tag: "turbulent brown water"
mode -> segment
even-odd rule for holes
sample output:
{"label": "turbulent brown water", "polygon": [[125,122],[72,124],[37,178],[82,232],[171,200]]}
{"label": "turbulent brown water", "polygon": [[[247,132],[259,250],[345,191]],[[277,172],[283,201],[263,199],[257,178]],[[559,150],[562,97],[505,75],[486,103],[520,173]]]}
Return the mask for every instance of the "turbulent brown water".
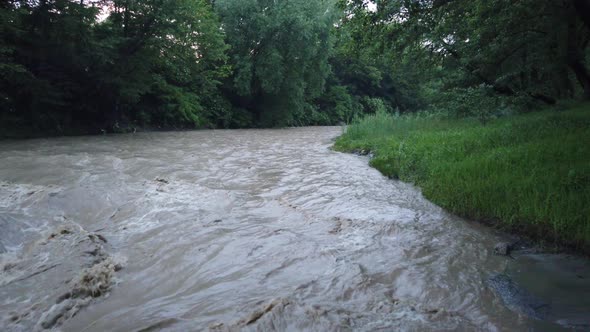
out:
{"label": "turbulent brown water", "polygon": [[[447,213],[423,198],[415,187],[387,179],[368,166],[367,158],[330,151],[329,147],[342,128],[328,127],[279,130],[205,131],[0,142],[0,330],[15,331],[58,329],[65,331],[165,331],[235,330],[268,331],[489,330],[554,330],[567,327],[588,328],[590,314],[590,264],[583,259],[561,255],[516,255],[514,259],[493,255],[493,246],[504,238],[490,230]],[[488,278],[501,272],[517,285],[544,302],[549,314],[540,320],[531,317],[490,288]]]}

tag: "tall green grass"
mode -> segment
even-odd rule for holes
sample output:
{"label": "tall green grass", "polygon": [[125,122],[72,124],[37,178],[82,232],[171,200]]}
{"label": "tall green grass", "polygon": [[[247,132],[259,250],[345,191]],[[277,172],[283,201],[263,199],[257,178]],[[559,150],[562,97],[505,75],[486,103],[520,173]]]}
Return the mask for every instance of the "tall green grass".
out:
{"label": "tall green grass", "polygon": [[542,240],[575,246],[583,251],[590,252],[590,103],[562,111],[552,110],[497,119],[485,125],[470,119],[453,120],[426,116],[400,116],[384,114],[369,116],[352,124],[335,144],[335,149],[341,151],[371,150],[374,154],[371,164],[387,176],[414,183],[422,188],[424,195],[433,202],[454,213],[469,218],[494,223],[512,230],[520,231]]}

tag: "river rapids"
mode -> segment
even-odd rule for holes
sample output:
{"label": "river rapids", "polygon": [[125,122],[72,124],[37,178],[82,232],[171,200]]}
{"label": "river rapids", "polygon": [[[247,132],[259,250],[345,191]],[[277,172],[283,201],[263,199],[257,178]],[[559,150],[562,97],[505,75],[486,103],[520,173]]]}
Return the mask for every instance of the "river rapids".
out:
{"label": "river rapids", "polygon": [[515,253],[514,258],[494,255],[494,244],[510,239],[495,231],[452,215],[426,200],[415,186],[387,179],[369,166],[366,157],[337,153],[329,148],[342,129],[337,126],[275,130],[205,131],[42,139],[0,142],[0,331],[381,331],[548,331],[590,328],[590,262],[581,258],[560,254]]}

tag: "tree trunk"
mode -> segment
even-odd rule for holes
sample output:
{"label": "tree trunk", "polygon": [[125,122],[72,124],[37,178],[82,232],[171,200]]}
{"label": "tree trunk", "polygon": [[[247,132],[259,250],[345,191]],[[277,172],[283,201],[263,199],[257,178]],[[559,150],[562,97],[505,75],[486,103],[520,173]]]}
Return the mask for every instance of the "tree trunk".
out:
{"label": "tree trunk", "polygon": [[587,28],[590,29],[590,0],[573,0],[573,4],[575,9],[576,9],[577,14],[584,23]]}
{"label": "tree trunk", "polygon": [[124,5],[123,22],[123,34],[125,38],[129,37],[129,30],[130,18],[130,14],[129,1],[126,1]]}
{"label": "tree trunk", "polygon": [[[580,43],[580,39],[578,34],[579,28],[576,16],[580,17],[586,26],[586,30],[590,29],[590,0],[573,0],[573,7],[572,5],[569,12],[568,33],[568,42],[567,61],[568,65],[575,75],[579,83],[583,90],[583,96],[585,100],[590,100],[590,73],[585,65],[584,52]],[[586,9],[589,11],[584,12]]]}
{"label": "tree trunk", "polygon": [[579,60],[573,60],[568,62],[571,69],[575,74],[579,82],[583,89],[584,93],[584,100],[590,100],[590,74],[587,69],[583,62]]}
{"label": "tree trunk", "polygon": [[[498,83],[491,79],[489,79],[477,70],[477,68],[470,64],[461,64],[461,55],[443,40],[440,40],[441,44],[449,54],[459,62],[462,69],[466,71],[470,74],[477,78],[483,83],[489,86],[491,86],[494,91],[500,95],[513,96],[517,94],[517,92],[507,85]],[[534,99],[539,100],[547,104],[552,105],[557,102],[553,97],[545,95],[541,93],[533,92],[527,92],[528,96]]]}

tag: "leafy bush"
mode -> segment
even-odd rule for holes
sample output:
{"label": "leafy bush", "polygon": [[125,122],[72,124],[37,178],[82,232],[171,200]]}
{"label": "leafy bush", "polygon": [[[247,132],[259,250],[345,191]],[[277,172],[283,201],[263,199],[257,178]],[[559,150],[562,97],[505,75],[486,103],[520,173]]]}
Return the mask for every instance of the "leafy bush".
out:
{"label": "leafy bush", "polygon": [[383,113],[392,113],[394,109],[381,98],[377,98],[365,96],[361,98],[361,103],[364,109],[364,113],[370,114]]}

